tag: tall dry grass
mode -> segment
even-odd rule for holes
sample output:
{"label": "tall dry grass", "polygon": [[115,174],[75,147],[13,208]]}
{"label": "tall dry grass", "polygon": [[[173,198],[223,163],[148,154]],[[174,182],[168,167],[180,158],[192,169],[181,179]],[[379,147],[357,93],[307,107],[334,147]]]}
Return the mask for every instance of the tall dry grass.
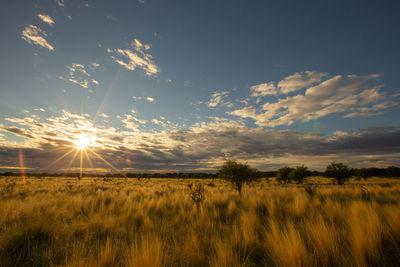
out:
{"label": "tall dry grass", "polygon": [[[32,179],[26,187],[16,178],[3,178],[0,182],[0,266],[398,266],[400,262],[400,182],[394,179],[371,179],[367,182],[351,181],[347,186],[337,186],[319,178],[313,178],[308,181],[314,185],[313,191],[298,185],[281,185],[272,180],[260,182],[245,190],[241,198],[225,181],[214,181],[215,186],[206,186],[209,181],[195,180],[186,181],[177,179],[144,181],[117,179],[84,179],[80,182],[67,178],[54,178]],[[205,187],[205,200],[200,203],[193,202],[187,186],[189,184],[203,183]],[[371,193],[368,199],[362,197],[361,184]]]}

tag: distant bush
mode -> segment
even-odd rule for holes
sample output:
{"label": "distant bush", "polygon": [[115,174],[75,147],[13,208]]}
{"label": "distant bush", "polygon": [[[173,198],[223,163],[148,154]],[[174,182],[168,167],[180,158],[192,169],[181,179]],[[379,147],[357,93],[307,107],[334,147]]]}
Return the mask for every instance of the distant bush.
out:
{"label": "distant bush", "polygon": [[219,168],[218,173],[218,177],[224,179],[229,180],[235,187],[239,194],[241,194],[244,183],[249,184],[253,181],[257,179],[258,175],[257,170],[252,168],[246,164],[239,163],[235,161],[228,160]]}
{"label": "distant bush", "polygon": [[367,180],[367,178],[372,177],[372,175],[370,171],[366,168],[362,168],[358,170],[357,171],[357,176],[361,177],[362,179]]}
{"label": "distant bush", "polygon": [[349,178],[353,176],[353,171],[346,165],[342,163],[339,163],[333,162],[327,166],[325,172],[325,176],[330,178],[334,178],[339,185],[343,185]]}
{"label": "distant bush", "polygon": [[308,177],[310,172],[309,172],[308,168],[303,165],[299,166],[297,166],[293,169],[290,171],[289,176],[290,180],[292,180],[298,183],[298,184],[302,184],[304,180],[304,179]]}
{"label": "distant bush", "polygon": [[279,169],[278,169],[276,177],[277,181],[281,183],[288,183],[290,182],[289,173],[294,169],[286,166]]}

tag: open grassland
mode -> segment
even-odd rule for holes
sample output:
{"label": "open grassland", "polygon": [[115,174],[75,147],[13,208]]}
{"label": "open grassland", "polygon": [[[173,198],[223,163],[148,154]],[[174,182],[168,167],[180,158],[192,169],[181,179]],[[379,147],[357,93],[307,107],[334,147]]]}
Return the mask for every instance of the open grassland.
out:
{"label": "open grassland", "polygon": [[[279,185],[272,179],[265,179],[246,188],[241,198],[226,181],[165,179],[153,180],[86,178],[81,181],[71,178],[56,178],[28,179],[29,184],[24,186],[18,177],[0,177],[0,266],[317,266],[399,266],[400,259],[400,180],[372,178],[365,182],[352,180],[344,186],[333,185],[329,179],[309,178],[306,183],[315,185]],[[205,189],[204,200],[198,204],[193,201],[188,187],[189,183],[195,184],[202,183]]]}

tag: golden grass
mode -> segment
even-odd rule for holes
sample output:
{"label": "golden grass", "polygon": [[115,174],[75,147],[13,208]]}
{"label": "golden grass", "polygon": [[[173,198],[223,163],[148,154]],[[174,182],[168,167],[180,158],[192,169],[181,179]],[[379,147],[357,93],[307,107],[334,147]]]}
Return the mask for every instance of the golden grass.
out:
{"label": "golden grass", "polygon": [[[316,191],[310,194],[300,185],[281,185],[272,179],[264,180],[245,189],[241,198],[225,181],[214,181],[215,186],[207,186],[208,180],[159,179],[139,181],[135,179],[84,179],[79,182],[71,178],[55,178],[29,179],[30,184],[24,186],[18,178],[0,178],[0,266],[315,266],[395,266],[400,264],[400,180],[372,178],[365,182],[353,180],[345,186],[334,185],[330,180],[313,177],[306,182],[315,185]],[[188,188],[188,183],[205,185],[205,200],[200,203],[193,203]],[[366,187],[370,193],[370,199],[362,198],[361,185]]]}

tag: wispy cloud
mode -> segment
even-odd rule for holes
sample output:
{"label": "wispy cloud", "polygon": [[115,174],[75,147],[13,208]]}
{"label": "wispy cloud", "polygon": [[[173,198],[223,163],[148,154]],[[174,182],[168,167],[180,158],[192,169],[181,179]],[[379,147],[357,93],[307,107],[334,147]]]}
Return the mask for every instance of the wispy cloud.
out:
{"label": "wispy cloud", "polygon": [[65,5],[65,0],[57,0],[55,1],[60,7],[64,7]]}
{"label": "wispy cloud", "polygon": [[30,43],[40,46],[47,49],[51,51],[55,49],[54,48],[45,38],[47,36],[46,32],[41,29],[37,26],[33,25],[27,25],[24,29],[21,34],[21,38],[27,42]]}
{"label": "wispy cloud", "polygon": [[129,48],[125,49],[112,49],[108,48],[107,52],[111,54],[111,58],[117,63],[129,70],[135,70],[136,67],[140,68],[144,71],[147,76],[151,76],[156,74],[160,71],[153,61],[152,55],[146,52],[152,47],[146,44],[142,44],[138,39],[133,39]]}
{"label": "wispy cloud", "polygon": [[149,102],[155,102],[155,98],[149,96],[145,97],[141,96],[132,96],[132,98],[134,101],[143,100],[147,100]]}
{"label": "wispy cloud", "polygon": [[220,92],[214,92],[211,96],[210,100],[207,102],[207,106],[213,108],[218,107],[216,106],[220,105],[228,107],[232,107],[234,106],[232,102],[223,100],[225,99],[229,96],[228,91],[224,91]]}
{"label": "wispy cloud", "polygon": [[[69,71],[69,72],[65,77],[63,76],[59,76],[60,79],[71,82],[75,84],[84,88],[88,88],[89,84],[93,84],[98,85],[99,83],[98,81],[92,78],[89,78],[92,76],[88,72],[87,68],[82,64],[76,63],[72,63],[71,66],[66,66]],[[93,66],[92,64],[89,66]]]}
{"label": "wispy cloud", "polygon": [[55,23],[53,19],[48,15],[38,13],[40,14],[36,15],[44,22],[51,26],[53,26]]}

